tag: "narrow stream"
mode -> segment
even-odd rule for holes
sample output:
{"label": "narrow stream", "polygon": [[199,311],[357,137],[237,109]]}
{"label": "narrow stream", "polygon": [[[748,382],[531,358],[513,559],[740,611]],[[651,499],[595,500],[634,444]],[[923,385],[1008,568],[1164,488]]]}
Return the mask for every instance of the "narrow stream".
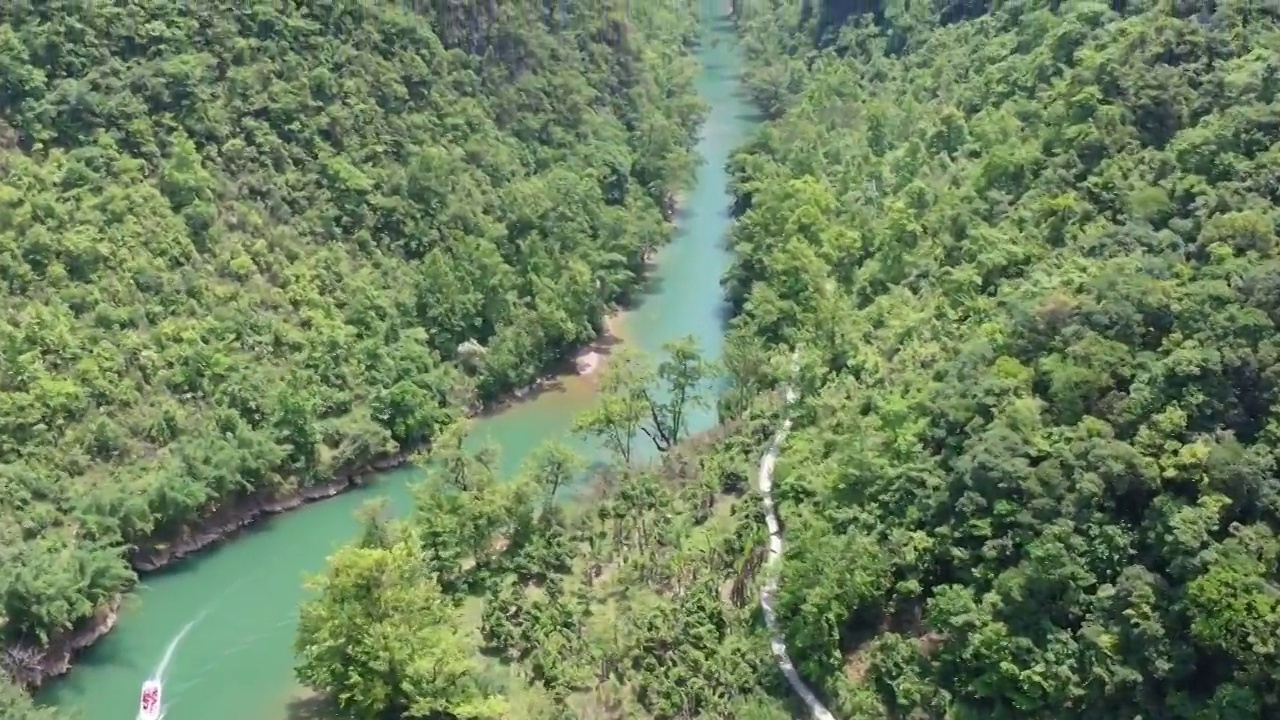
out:
{"label": "narrow stream", "polygon": [[[265,521],[239,538],[160,573],[150,574],[122,609],[117,629],[80,657],[70,675],[46,688],[40,700],[78,711],[83,720],[133,720],[141,683],[151,674],[173,638],[196,617],[203,615],[179,644],[166,671],[167,720],[213,720],[305,717],[291,701],[301,695],[292,674],[295,613],[304,596],[302,577],[322,570],[327,555],[355,534],[354,510],[368,499],[385,496],[396,511],[407,510],[413,469],[391,472],[365,488]],[[622,319],[621,340],[654,353],[663,343],[688,334],[696,335],[709,357],[719,356],[723,343],[723,302],[719,281],[730,260],[722,242],[731,224],[726,160],[757,125],[756,111],[741,91],[737,51],[728,19],[708,20],[699,57],[703,66],[697,87],[711,107],[698,147],[703,160],[695,186],[683,199],[677,239],[659,254],[653,293]],[[512,472],[534,447],[547,439],[568,436],[571,419],[591,403],[591,381],[573,377],[556,389],[478,423],[477,436],[490,438],[502,447],[504,473]],[[694,420],[698,428],[708,425],[710,414]],[[719,14],[724,3],[705,0]]]}

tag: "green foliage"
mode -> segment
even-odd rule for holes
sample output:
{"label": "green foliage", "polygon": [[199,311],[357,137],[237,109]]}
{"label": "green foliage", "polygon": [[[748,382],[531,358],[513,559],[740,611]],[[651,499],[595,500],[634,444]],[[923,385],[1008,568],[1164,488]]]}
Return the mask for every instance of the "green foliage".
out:
{"label": "green foliage", "polygon": [[406,536],[387,548],[345,548],[331,558],[327,572],[313,584],[321,596],[302,606],[298,632],[298,678],[309,686],[327,691],[343,711],[360,720],[394,717],[415,718],[448,717],[483,719],[503,717],[503,702],[480,685],[477,665],[467,638],[459,628],[458,608],[443,594],[422,563],[420,542]]}
{"label": "green foliage", "polygon": [[703,108],[692,90],[691,12],[662,2],[623,16],[604,2],[575,3],[553,18],[528,3],[490,4],[477,25],[474,4],[420,3],[422,15],[389,3],[219,2],[191,6],[165,2],[7,3],[0,7],[0,345],[0,587],[4,640],[39,644],[72,627],[134,581],[123,550],[178,538],[213,512],[229,512],[248,498],[292,492],[434,438],[471,404],[528,383],[596,333],[609,309],[636,289],[645,256],[670,234],[663,215],[669,194],[692,172],[691,148]]}
{"label": "green foliage", "polygon": [[600,398],[596,406],[574,419],[574,430],[584,436],[597,439],[626,467],[635,459],[635,441],[641,436],[647,438],[658,452],[667,452],[685,438],[689,428],[689,414],[708,405],[708,382],[716,376],[716,365],[703,357],[693,336],[687,336],[663,345],[664,358],[656,367],[643,356],[625,348],[611,357],[600,383]]}
{"label": "green foliage", "polygon": [[[386,666],[366,660],[378,627],[402,626],[405,638],[427,638],[445,622],[446,611],[433,609],[440,592],[468,609],[458,636],[476,630],[469,652],[480,669],[463,674],[479,687],[508,699],[512,719],[557,720],[573,717],[634,717],[661,720],[736,717],[772,720],[789,715],[772,693],[783,687],[754,606],[764,533],[757,503],[741,498],[742,481],[757,460],[755,438],[729,432],[713,440],[689,439],[663,453],[660,467],[633,463],[600,470],[570,505],[556,502],[556,492],[581,479],[582,460],[555,441],[532,454],[518,479],[497,482],[492,448],[463,451],[466,425],[450,429],[423,459],[429,475],[415,491],[415,510],[405,521],[385,523],[375,507],[365,511],[364,540],[334,557],[300,628],[298,677],[305,683],[335,697],[369,698],[368,711],[394,712],[415,702],[410,690],[398,701],[381,688],[392,686]],[[670,381],[690,375],[667,370],[662,381],[656,368],[707,367],[687,343],[676,343],[660,363],[634,354],[624,371],[650,367],[646,383],[629,386],[640,395],[670,397]],[[356,567],[394,565],[400,557],[422,576],[425,610],[401,600],[400,583],[384,587],[355,582]],[[424,683],[421,689],[445,708],[453,701],[439,689]],[[392,641],[393,653],[406,644]]]}
{"label": "green foliage", "polygon": [[51,708],[36,706],[28,695],[16,685],[8,682],[0,682],[0,718],[7,720],[61,720],[59,715]]}
{"label": "green foliage", "polygon": [[[780,114],[733,162],[740,219],[733,236],[737,258],[725,284],[741,314],[735,322],[741,348],[803,349],[795,430],[779,464],[778,494],[789,537],[778,610],[800,664],[834,701],[841,718],[1145,718],[1239,720],[1280,714],[1280,521],[1278,373],[1280,178],[1280,30],[1275,12],[1254,4],[1220,5],[1215,13],[1187,3],[1129,3],[1124,15],[1101,3],[966,3],[828,2],[778,2],[740,20],[754,52],[750,81]],[[771,381],[738,360],[739,383],[760,388]]]}

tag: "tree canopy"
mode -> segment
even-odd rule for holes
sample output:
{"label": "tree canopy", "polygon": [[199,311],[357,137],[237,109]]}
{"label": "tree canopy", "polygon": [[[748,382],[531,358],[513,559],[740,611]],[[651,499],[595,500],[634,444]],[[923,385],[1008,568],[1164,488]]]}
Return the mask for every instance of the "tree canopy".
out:
{"label": "tree canopy", "polygon": [[[410,516],[392,521],[371,507],[358,543],[335,553],[301,615],[297,676],[357,718],[788,718],[787,692],[754,603],[767,538],[749,479],[781,413],[776,391],[784,382],[800,392],[774,486],[787,538],[777,610],[798,667],[843,720],[1252,720],[1280,715],[1280,256],[1280,13],[1256,3],[736,0],[752,91],[773,120],[733,158],[735,262],[723,282],[736,314],[724,361],[723,427],[691,437],[686,411],[712,400],[697,389],[718,371],[682,342],[657,362],[624,353],[603,378],[600,402],[574,424],[614,454],[575,502],[562,501],[587,464],[561,443],[543,446],[514,481],[496,477],[492,447],[468,452],[458,399],[520,384],[593,330],[608,307],[632,289],[645,253],[664,238],[664,194],[687,173],[699,107],[690,90],[692,17],[664,3],[632,3],[627,21],[595,2],[532,17],[503,7],[481,24],[451,11],[424,17],[373,5],[345,10],[140,7],[6,11],[3,203],[10,263],[4,386],[4,619],[9,637],[39,639],[92,611],[131,579],[120,549],[248,493],[313,481],[352,459],[433,438]],[[652,465],[636,459],[642,443],[661,455]]]}
{"label": "tree canopy", "polygon": [[530,382],[600,330],[604,315],[636,289],[646,255],[669,237],[669,198],[691,173],[693,141],[704,108],[692,90],[692,14],[678,3],[641,4],[624,13],[617,3],[415,3],[205,2],[14,2],[0,6],[0,527],[0,638],[35,647],[72,628],[133,582],[127,548],[167,537],[248,497],[284,494],[428,441],[465,411],[472,395],[483,401]]}
{"label": "tree canopy", "polygon": [[[764,629],[756,620],[754,587],[763,556],[763,523],[744,481],[754,464],[760,437],[773,418],[762,416],[701,436],[680,435],[682,413],[709,400],[707,384],[689,380],[713,369],[687,340],[671,343],[658,363],[637,353],[612,366],[604,397],[581,417],[581,433],[609,438],[629,432],[660,452],[659,462],[641,463],[627,443],[609,442],[610,459],[585,471],[584,460],[555,440],[536,450],[515,479],[495,477],[495,448],[465,449],[466,423],[450,428],[447,441],[434,444],[420,463],[428,475],[414,490],[415,510],[402,520],[387,520],[376,507],[365,512],[365,529],[357,543],[332,556],[303,611],[297,642],[299,679],[356,717],[511,718],[522,720],[565,720],[572,717],[779,720],[789,716],[778,697],[785,686],[773,663]],[[442,669],[455,673],[452,685],[438,682]],[[417,658],[449,657],[449,663],[415,662]],[[644,407],[644,413],[625,411],[631,404]]]}
{"label": "tree canopy", "polygon": [[[614,450],[616,479],[585,513],[607,522],[576,538],[580,581],[566,581],[564,548],[547,556],[559,572],[482,583],[482,645],[541,685],[558,711],[577,717],[786,717],[783,687],[766,655],[759,614],[734,611],[754,588],[764,540],[756,509],[735,500],[776,418],[776,388],[785,381],[801,392],[775,487],[788,540],[778,605],[792,655],[841,718],[852,720],[1080,718],[1255,720],[1280,713],[1280,492],[1276,402],[1280,203],[1280,17],[1254,4],[1208,8],[1177,3],[743,2],[734,3],[750,55],[748,83],[774,120],[734,158],[736,259],[723,284],[738,313],[724,364],[732,382],[720,402],[728,440],[696,461],[709,475],[677,496],[679,472],[647,473],[632,463],[635,437],[660,441],[650,366],[624,363],[605,379],[600,405],[578,423]],[[700,577],[720,579],[719,597],[701,590]],[[650,608],[655,588],[675,606]],[[601,668],[575,667],[584,655]]]}
{"label": "tree canopy", "polygon": [[749,343],[802,358],[796,427],[780,461],[777,493],[789,537],[778,609],[801,673],[820,687],[840,718],[1162,718],[1170,720],[1251,720],[1280,714],[1280,413],[1279,294],[1280,16],[1257,3],[831,2],[738,3],[752,59],[749,82],[776,119],[733,160],[739,219],[732,236],[737,259],[724,284],[740,311],[735,331]]}

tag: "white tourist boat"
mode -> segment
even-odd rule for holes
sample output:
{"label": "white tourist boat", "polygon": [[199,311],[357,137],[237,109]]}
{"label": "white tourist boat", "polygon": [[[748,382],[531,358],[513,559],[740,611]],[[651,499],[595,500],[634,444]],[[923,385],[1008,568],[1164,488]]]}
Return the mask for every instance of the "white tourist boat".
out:
{"label": "white tourist boat", "polygon": [[141,694],[137,719],[142,720],[159,720],[162,716],[162,686],[158,680],[148,680],[143,684]]}

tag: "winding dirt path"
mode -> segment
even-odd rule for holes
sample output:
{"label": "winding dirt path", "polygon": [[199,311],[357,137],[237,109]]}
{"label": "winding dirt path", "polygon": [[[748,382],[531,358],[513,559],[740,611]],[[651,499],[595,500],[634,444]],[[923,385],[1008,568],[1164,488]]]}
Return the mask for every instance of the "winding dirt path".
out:
{"label": "winding dirt path", "polygon": [[772,494],[772,482],[774,469],[781,446],[791,428],[790,407],[799,395],[791,388],[786,386],[784,419],[770,446],[762,458],[758,474],[758,486],[762,497],[766,523],[769,533],[769,544],[765,583],[762,589],[760,601],[770,635],[771,647],[780,668],[791,686],[809,708],[811,716],[817,720],[836,720],[800,677],[789,656],[784,636],[779,627],[774,605],[779,585],[778,563],[782,557],[784,545],[783,537]]}

